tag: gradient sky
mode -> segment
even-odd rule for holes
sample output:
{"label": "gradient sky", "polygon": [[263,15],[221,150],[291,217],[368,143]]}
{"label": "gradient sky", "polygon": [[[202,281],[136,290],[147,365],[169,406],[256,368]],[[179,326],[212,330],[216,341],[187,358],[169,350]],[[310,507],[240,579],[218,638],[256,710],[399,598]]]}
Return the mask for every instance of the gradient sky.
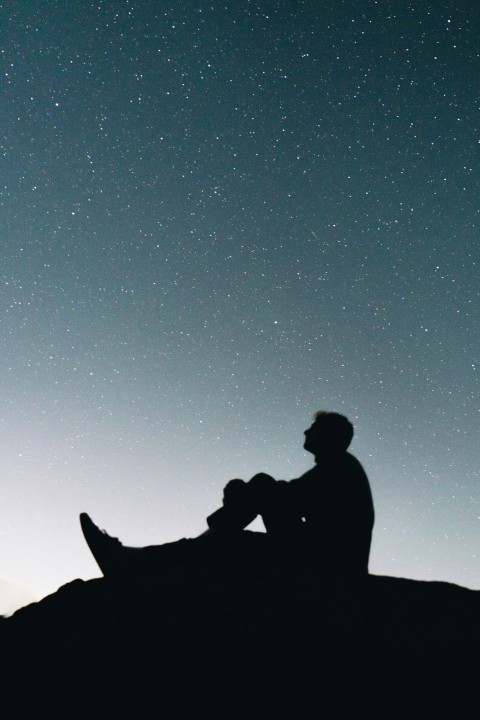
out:
{"label": "gradient sky", "polygon": [[377,512],[370,569],[377,574],[449,581],[480,589],[480,493],[478,473],[479,169],[480,6],[472,1],[385,0],[207,1],[31,1],[1,3],[1,35],[0,452],[0,578],[15,581],[38,598],[74,578],[100,575],[80,532],[78,513],[86,510],[98,524],[130,545],[161,543],[204,531],[206,516],[219,505],[224,481],[262,470],[289,480],[312,466],[301,435],[318,408],[344,412],[357,428],[352,448],[370,477]]}

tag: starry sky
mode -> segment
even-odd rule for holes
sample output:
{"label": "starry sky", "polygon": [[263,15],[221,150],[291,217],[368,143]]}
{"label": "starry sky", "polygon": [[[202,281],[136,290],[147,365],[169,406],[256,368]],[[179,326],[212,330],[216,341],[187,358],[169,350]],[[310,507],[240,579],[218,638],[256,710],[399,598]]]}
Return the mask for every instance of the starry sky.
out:
{"label": "starry sky", "polygon": [[76,0],[2,2],[1,25],[0,234],[0,576],[5,599],[11,587],[37,599],[78,576],[86,579],[100,575],[81,534],[77,514],[86,510],[98,524],[130,545],[156,544],[197,535],[206,528],[205,517],[219,506],[225,481],[263,471],[288,480],[308,470],[313,460],[303,449],[303,433],[316,409],[336,410],[350,417],[357,431],[351,448],[369,474],[377,512],[370,568],[373,573],[432,580],[447,580],[480,590],[480,490],[478,481],[479,153],[480,6],[470,0],[256,0]]}

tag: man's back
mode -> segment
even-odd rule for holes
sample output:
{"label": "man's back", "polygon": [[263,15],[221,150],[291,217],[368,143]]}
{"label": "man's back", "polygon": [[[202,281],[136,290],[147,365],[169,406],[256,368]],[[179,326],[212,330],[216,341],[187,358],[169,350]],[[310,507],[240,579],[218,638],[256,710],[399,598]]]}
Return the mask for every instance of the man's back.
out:
{"label": "man's back", "polygon": [[334,571],[345,569],[367,572],[374,516],[373,502],[368,479],[359,461],[347,452],[337,452],[316,460],[317,464],[305,474],[289,483],[290,499],[296,510],[304,519],[305,549],[312,559],[320,562],[328,569]]}

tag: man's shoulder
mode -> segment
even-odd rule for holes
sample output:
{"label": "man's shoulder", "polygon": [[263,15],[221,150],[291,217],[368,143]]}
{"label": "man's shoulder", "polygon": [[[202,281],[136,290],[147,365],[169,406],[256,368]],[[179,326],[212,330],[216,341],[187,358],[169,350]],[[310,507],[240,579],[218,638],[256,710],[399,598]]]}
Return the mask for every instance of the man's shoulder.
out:
{"label": "man's shoulder", "polygon": [[339,463],[339,472],[345,476],[349,476],[353,478],[362,478],[367,479],[366,473],[360,461],[355,456],[348,452],[344,452],[341,459]]}
{"label": "man's shoulder", "polygon": [[351,467],[355,467],[359,469],[363,472],[365,472],[361,463],[357,458],[357,457],[346,451],[347,452],[343,453],[345,460],[345,462],[349,464]]}
{"label": "man's shoulder", "polygon": [[345,451],[345,452],[335,454],[320,460],[309,470],[299,477],[289,481],[294,485],[307,483],[312,480],[334,474],[337,475],[362,476],[366,476],[365,470],[360,462],[355,456],[350,453]]}

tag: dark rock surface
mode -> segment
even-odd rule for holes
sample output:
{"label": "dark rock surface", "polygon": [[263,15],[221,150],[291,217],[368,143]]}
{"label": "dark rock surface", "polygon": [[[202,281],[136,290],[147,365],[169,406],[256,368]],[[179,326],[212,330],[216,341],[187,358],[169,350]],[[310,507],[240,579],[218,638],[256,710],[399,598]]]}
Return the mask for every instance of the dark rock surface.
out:
{"label": "dark rock surface", "polygon": [[39,603],[32,604],[0,622],[3,700],[18,709],[17,716],[46,709],[50,716],[158,717],[192,718],[198,715],[216,718],[347,717],[359,714],[374,717],[441,717],[445,713],[461,716],[476,692],[480,642],[480,593],[446,583],[370,576],[360,580],[322,577],[317,568],[280,565],[257,567],[214,563],[193,569],[131,575],[118,580],[73,581]]}

